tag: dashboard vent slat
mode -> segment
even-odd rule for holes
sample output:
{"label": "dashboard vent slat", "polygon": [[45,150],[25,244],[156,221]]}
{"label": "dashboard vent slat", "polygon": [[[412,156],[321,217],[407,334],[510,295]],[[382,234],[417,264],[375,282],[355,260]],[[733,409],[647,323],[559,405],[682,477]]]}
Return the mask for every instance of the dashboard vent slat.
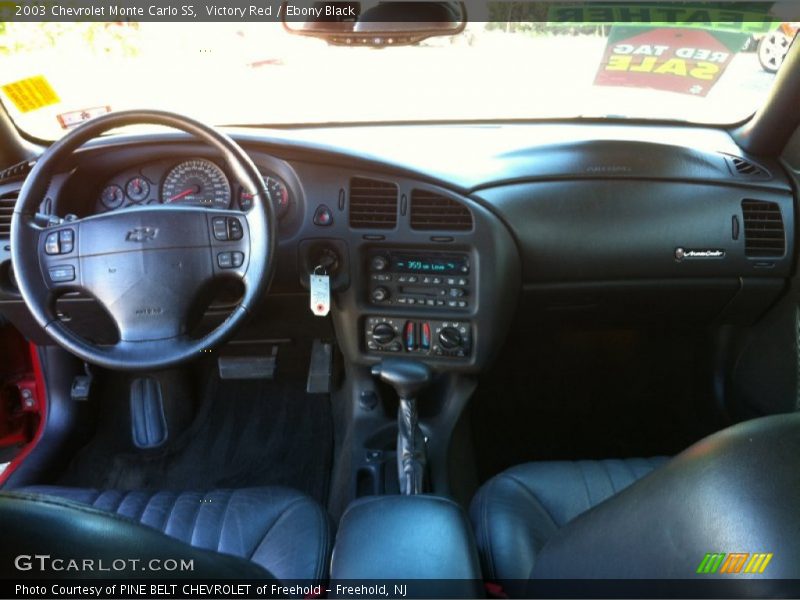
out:
{"label": "dashboard vent slat", "polygon": [[36,162],[35,160],[31,160],[27,161],[23,161],[2,170],[0,170],[0,182],[8,180],[24,179],[32,169]]}
{"label": "dashboard vent slat", "polygon": [[19,192],[17,190],[0,195],[0,238],[9,238],[10,236],[11,217],[16,203]]}
{"label": "dashboard vent slat", "polygon": [[728,163],[733,173],[741,177],[761,180],[770,179],[771,175],[767,169],[752,161],[738,156],[726,155]]}
{"label": "dashboard vent slat", "polygon": [[349,218],[350,226],[354,228],[391,229],[396,226],[397,219],[398,187],[393,183],[365,178],[352,178],[350,182],[349,205]]}
{"label": "dashboard vent slat", "polygon": [[410,218],[412,229],[421,230],[467,231],[472,229],[473,225],[472,215],[468,208],[456,201],[433,192],[415,189],[411,195]]}
{"label": "dashboard vent slat", "polygon": [[742,206],[744,225],[745,253],[746,257],[782,257],[785,252],[785,229],[779,205],[774,202],[755,200],[742,200]]}

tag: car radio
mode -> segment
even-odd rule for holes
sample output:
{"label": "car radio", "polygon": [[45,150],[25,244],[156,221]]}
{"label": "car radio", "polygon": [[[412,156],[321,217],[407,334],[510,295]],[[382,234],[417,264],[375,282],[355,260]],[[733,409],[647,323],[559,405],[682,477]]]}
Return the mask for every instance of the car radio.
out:
{"label": "car radio", "polygon": [[371,304],[439,308],[468,310],[473,297],[469,255],[465,253],[414,252],[402,250],[375,250],[368,253],[369,289],[369,300]]}

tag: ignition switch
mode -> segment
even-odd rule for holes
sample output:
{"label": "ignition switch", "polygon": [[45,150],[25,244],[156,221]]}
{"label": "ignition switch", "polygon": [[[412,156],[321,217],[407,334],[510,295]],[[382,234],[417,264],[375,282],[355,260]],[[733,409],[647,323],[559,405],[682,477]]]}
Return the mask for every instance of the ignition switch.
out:
{"label": "ignition switch", "polygon": [[337,253],[330,248],[327,247],[322,249],[316,262],[328,275],[333,275],[339,269],[339,258]]}

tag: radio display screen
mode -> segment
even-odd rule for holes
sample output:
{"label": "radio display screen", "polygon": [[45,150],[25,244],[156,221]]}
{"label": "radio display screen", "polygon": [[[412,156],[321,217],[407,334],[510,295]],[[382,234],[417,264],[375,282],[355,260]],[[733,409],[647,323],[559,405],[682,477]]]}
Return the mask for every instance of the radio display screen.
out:
{"label": "radio display screen", "polygon": [[440,257],[409,255],[392,255],[392,262],[393,269],[397,272],[420,273],[457,274],[465,273],[468,271],[466,259],[462,257]]}

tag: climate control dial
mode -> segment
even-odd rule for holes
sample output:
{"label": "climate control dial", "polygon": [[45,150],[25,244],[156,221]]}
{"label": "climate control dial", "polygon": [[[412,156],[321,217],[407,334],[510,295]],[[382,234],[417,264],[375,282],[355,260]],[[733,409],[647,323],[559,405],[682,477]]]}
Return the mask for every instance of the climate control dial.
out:
{"label": "climate control dial", "polygon": [[385,323],[378,323],[372,330],[372,337],[375,342],[382,345],[390,343],[395,337],[396,333],[392,325]]}
{"label": "climate control dial", "polygon": [[463,344],[463,339],[461,333],[454,327],[443,327],[438,334],[438,339],[442,348],[446,350],[454,350],[461,347]]}

